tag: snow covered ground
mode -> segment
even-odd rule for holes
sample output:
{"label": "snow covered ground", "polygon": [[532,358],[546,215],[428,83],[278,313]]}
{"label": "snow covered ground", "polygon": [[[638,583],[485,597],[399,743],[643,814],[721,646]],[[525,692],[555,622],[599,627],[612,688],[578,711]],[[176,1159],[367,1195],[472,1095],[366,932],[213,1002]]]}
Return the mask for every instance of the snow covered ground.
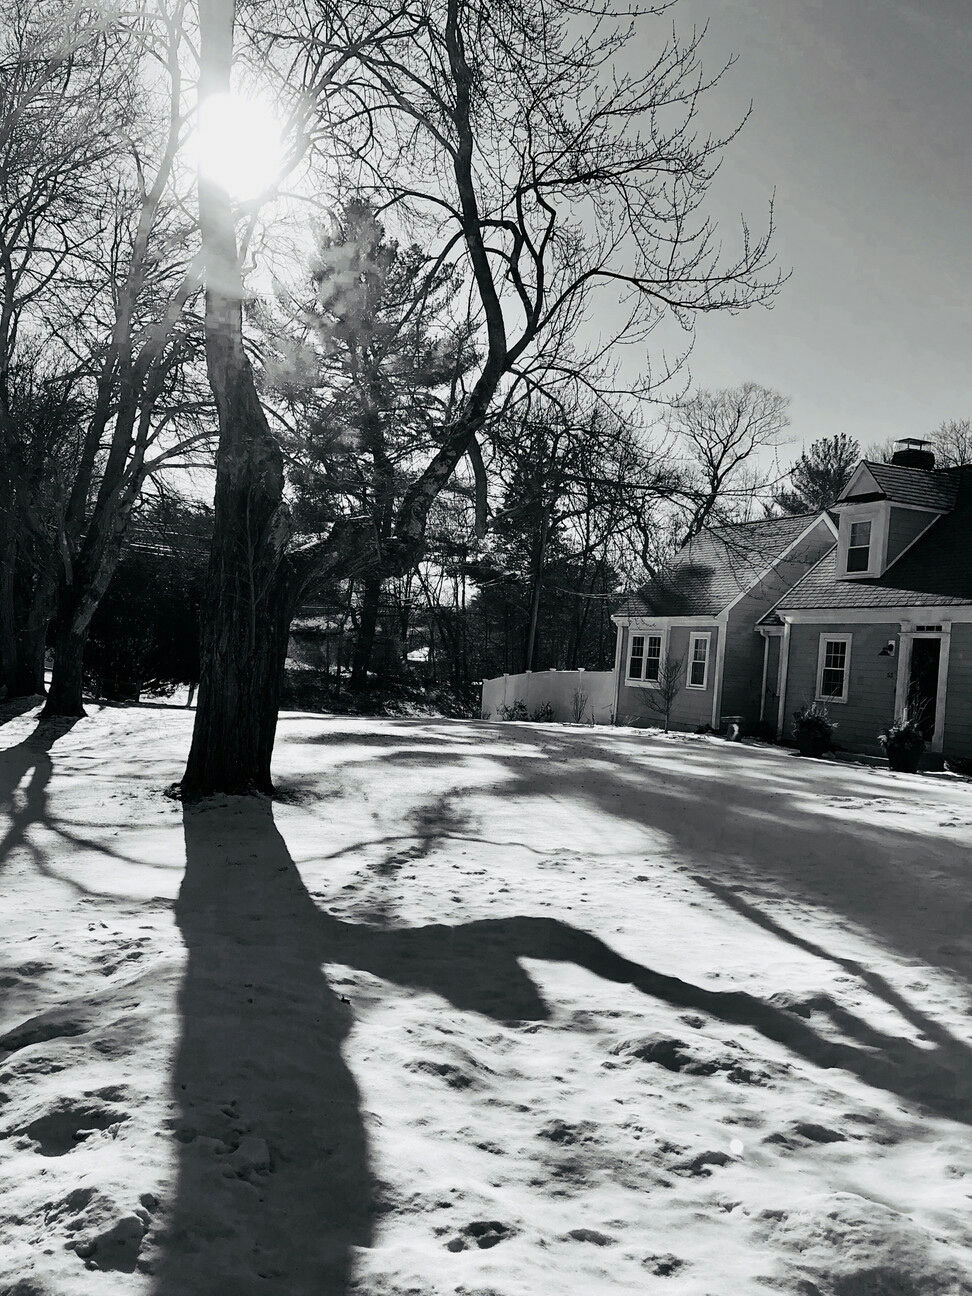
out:
{"label": "snow covered ground", "polygon": [[779,750],[634,731],[443,721],[281,719],[276,759],[279,801],[220,799],[186,810],[164,792],[181,774],[192,714],[161,705],[96,709],[72,727],[40,727],[29,712],[0,727],[0,1295],[5,1296],[257,1296],[439,1296],[794,1293],[800,1296],[951,1296],[972,1292],[972,850],[972,784],[799,758]]}

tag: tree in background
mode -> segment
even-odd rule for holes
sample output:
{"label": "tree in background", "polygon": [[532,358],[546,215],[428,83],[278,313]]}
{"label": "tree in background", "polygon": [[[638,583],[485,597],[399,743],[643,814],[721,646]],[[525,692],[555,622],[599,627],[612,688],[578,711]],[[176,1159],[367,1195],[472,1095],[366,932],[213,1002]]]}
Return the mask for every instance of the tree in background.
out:
{"label": "tree in background", "polygon": [[114,700],[137,700],[142,691],[165,692],[178,684],[189,684],[190,695],[199,678],[199,626],[208,548],[213,525],[210,508],[166,492],[143,498],[136,509],[126,548],[93,618],[85,652],[85,670],[97,695]]}
{"label": "tree in background", "polygon": [[861,456],[859,443],[845,434],[814,441],[792,465],[789,475],[789,487],[776,491],[772,500],[783,513],[792,515],[819,512],[829,508],[836,502],[849,480]]}
{"label": "tree in background", "polygon": [[936,458],[936,466],[945,467],[972,465],[972,419],[945,419],[931,435],[932,445]]}
{"label": "tree in background", "polygon": [[53,606],[68,476],[77,466],[77,427],[83,419],[82,360],[58,340],[57,320],[66,286],[84,263],[92,240],[98,235],[104,185],[102,169],[114,146],[114,132],[126,114],[117,94],[121,79],[118,54],[101,18],[94,11],[51,4],[0,0],[0,673],[0,681],[11,697],[44,692],[43,647]]}
{"label": "tree in background", "polygon": [[77,371],[57,371],[65,356],[44,357],[40,342],[28,347],[20,344],[18,357],[8,366],[4,406],[9,420],[0,454],[3,479],[0,531],[3,539],[0,555],[0,682],[9,698],[44,694],[44,663],[47,632],[54,605],[57,580],[58,546],[61,524],[77,466],[86,405],[80,392]]}
{"label": "tree in background", "polygon": [[691,539],[706,527],[740,520],[756,499],[775,483],[776,471],[759,465],[759,452],[776,449],[789,422],[789,398],[751,381],[739,386],[717,390],[702,390],[675,405],[667,420],[669,432],[674,437],[683,459],[683,480],[678,492],[683,511],[682,540]]}
{"label": "tree in background", "polygon": [[119,77],[110,99],[124,111],[124,121],[106,135],[114,145],[109,163],[92,180],[101,182],[102,200],[87,216],[94,224],[82,264],[61,311],[59,336],[85,364],[90,405],[81,451],[62,525],[56,611],[53,622],[53,670],[44,716],[82,716],[83,655],[91,622],[121,556],[128,522],[144,483],[155,470],[178,459],[208,433],[209,394],[198,386],[199,323],[191,309],[201,287],[194,220],[187,213],[187,183],[180,159],[187,114],[183,66],[189,41],[185,30],[186,0],[157,0],[109,28]]}
{"label": "tree in background", "polygon": [[528,670],[547,666],[571,669],[601,658],[605,605],[639,543],[638,532],[653,501],[670,498],[679,477],[669,458],[635,421],[623,419],[603,402],[586,399],[571,402],[536,399],[530,406],[509,410],[492,431],[493,471],[502,492],[494,514],[493,531],[478,557],[470,629],[481,637],[481,669]]}
{"label": "tree in background", "polygon": [[[370,517],[380,553],[392,538],[396,511],[410,482],[435,448],[438,431],[447,422],[465,373],[474,361],[467,324],[455,316],[455,270],[435,263],[415,244],[404,248],[388,237],[371,206],[352,198],[338,211],[329,230],[320,232],[311,269],[311,293],[281,294],[278,304],[290,317],[274,330],[260,385],[279,418],[288,420],[283,436],[294,526],[300,534],[322,535],[341,513]],[[391,578],[378,558],[362,576],[353,609],[357,622],[351,684],[362,688],[368,677],[384,588]]]}

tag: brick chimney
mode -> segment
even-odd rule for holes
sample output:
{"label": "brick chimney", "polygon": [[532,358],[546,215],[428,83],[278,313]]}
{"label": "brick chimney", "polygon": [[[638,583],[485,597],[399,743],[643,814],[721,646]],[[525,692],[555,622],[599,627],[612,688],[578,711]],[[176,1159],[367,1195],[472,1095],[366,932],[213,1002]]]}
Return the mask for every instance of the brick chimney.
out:
{"label": "brick chimney", "polygon": [[928,470],[935,469],[935,457],[933,451],[927,447],[932,446],[930,441],[911,438],[902,438],[895,441],[895,446],[891,460],[891,464],[907,467]]}

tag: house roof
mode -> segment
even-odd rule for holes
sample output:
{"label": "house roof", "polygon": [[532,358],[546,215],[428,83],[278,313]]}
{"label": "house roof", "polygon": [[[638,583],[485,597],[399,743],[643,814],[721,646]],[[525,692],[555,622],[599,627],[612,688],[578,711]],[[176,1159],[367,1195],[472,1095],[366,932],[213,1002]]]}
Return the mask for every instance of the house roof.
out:
{"label": "house roof", "polygon": [[[944,512],[951,510],[955,504],[961,469],[921,469],[899,465],[868,461],[863,461],[838,503],[846,503],[863,498],[885,498],[894,503],[935,509]],[[877,489],[871,490],[872,483]]]}
{"label": "house roof", "polygon": [[[954,506],[951,511],[934,520],[928,529],[877,579],[838,579],[836,572],[836,546],[776,604],[775,612],[785,612],[799,609],[947,605],[972,605],[972,466],[949,470]],[[917,469],[900,469],[905,472],[926,477],[934,474]]]}
{"label": "house roof", "polygon": [[804,514],[710,529],[687,542],[679,551],[671,567],[638,592],[627,597],[614,614],[619,617],[716,615],[753,586],[772,564],[808,529],[819,514]]}

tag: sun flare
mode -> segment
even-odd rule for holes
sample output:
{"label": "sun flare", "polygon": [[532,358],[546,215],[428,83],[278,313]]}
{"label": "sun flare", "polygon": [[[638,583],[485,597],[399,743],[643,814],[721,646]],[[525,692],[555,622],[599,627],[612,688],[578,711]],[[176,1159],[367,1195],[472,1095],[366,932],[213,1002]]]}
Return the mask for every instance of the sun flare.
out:
{"label": "sun flare", "polygon": [[271,188],[280,176],[284,151],[280,128],[271,108],[258,98],[247,98],[231,93],[211,95],[201,103],[194,143],[195,160],[201,175],[224,188],[237,200],[251,200]]}

